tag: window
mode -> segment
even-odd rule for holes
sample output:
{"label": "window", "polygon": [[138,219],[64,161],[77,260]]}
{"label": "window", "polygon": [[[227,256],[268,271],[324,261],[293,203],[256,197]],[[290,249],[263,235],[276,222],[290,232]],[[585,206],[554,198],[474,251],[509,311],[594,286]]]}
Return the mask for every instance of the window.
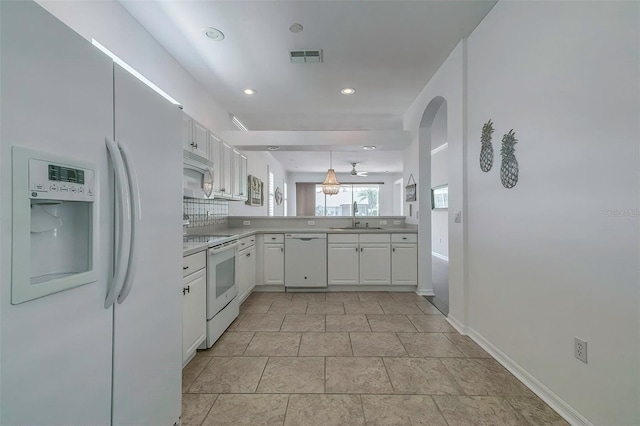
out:
{"label": "window", "polygon": [[268,171],[268,216],[274,216],[274,203],[275,199],[274,180],[274,175],[272,172]]}
{"label": "window", "polygon": [[318,184],[315,188],[316,202],[315,216],[349,216],[353,215],[353,203],[356,202],[357,206],[356,216],[379,216],[379,201],[380,185],[364,184],[341,184],[339,193],[331,196],[325,195],[322,191],[322,185]]}
{"label": "window", "polygon": [[288,216],[288,212],[287,208],[288,204],[288,187],[286,182],[284,182],[283,185],[283,202],[284,216]]}

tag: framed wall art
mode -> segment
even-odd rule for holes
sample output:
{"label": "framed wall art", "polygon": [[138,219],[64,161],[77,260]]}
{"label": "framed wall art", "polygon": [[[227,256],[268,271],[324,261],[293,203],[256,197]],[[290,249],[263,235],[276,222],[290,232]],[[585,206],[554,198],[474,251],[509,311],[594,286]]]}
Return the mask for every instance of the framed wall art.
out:
{"label": "framed wall art", "polygon": [[405,201],[408,202],[416,201],[417,199],[417,186],[412,174],[411,174],[408,180],[407,185],[405,188]]}
{"label": "framed wall art", "polygon": [[249,175],[248,178],[248,184],[249,192],[246,204],[253,206],[263,206],[263,184],[261,180],[255,176]]}

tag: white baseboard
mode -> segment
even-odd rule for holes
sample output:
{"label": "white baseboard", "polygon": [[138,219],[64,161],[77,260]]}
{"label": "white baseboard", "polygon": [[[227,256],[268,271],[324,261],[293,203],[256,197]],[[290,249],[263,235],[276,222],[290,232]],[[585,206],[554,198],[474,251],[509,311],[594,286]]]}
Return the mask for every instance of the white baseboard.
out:
{"label": "white baseboard", "polygon": [[415,293],[418,295],[423,296],[435,296],[433,289],[423,289],[425,290],[416,289]]}
{"label": "white baseboard", "polygon": [[572,425],[583,426],[594,426],[591,422],[574,409],[518,364],[471,327],[465,327],[453,318],[449,317],[448,321],[463,334],[461,329],[487,352],[538,396],[561,416]]}
{"label": "white baseboard", "polygon": [[432,251],[432,256],[442,260],[448,262],[449,260],[448,256],[443,255]]}
{"label": "white baseboard", "polygon": [[467,327],[465,326],[460,322],[452,316],[449,314],[446,318],[450,325],[452,325],[459,333],[463,335],[467,335]]}

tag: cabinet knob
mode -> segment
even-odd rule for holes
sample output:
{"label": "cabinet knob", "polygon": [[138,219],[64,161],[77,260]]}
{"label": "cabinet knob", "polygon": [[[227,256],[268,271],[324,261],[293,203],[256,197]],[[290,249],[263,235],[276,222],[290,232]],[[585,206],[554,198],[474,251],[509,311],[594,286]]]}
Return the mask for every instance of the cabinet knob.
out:
{"label": "cabinet knob", "polygon": [[392,248],[392,251],[395,252],[395,248]]}
{"label": "cabinet knob", "polygon": [[284,251],[282,247],[281,250],[282,253]]}
{"label": "cabinet knob", "polygon": [[183,270],[187,270],[189,267],[190,266],[185,266],[184,265]]}
{"label": "cabinet knob", "polygon": [[251,253],[247,253],[246,257],[250,257]]}

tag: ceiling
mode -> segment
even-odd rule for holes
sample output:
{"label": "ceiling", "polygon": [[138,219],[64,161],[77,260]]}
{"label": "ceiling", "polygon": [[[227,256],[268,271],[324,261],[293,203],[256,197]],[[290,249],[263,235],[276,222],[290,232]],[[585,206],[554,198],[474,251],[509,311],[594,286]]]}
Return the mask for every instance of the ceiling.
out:
{"label": "ceiling", "polygon": [[[143,1],[119,0],[129,13],[228,111],[236,116],[251,130],[307,131],[312,130],[402,130],[402,116],[415,98],[461,39],[469,35],[494,5],[495,0],[391,1]],[[289,59],[289,50],[322,48],[324,63],[292,64]],[[200,32],[203,27],[214,27],[225,33],[224,41],[211,41]],[[294,22],[303,25],[303,32],[293,33],[288,29]],[[339,92],[346,87],[356,88],[356,94],[345,96]],[[247,87],[258,92],[250,97],[242,93]]]}

